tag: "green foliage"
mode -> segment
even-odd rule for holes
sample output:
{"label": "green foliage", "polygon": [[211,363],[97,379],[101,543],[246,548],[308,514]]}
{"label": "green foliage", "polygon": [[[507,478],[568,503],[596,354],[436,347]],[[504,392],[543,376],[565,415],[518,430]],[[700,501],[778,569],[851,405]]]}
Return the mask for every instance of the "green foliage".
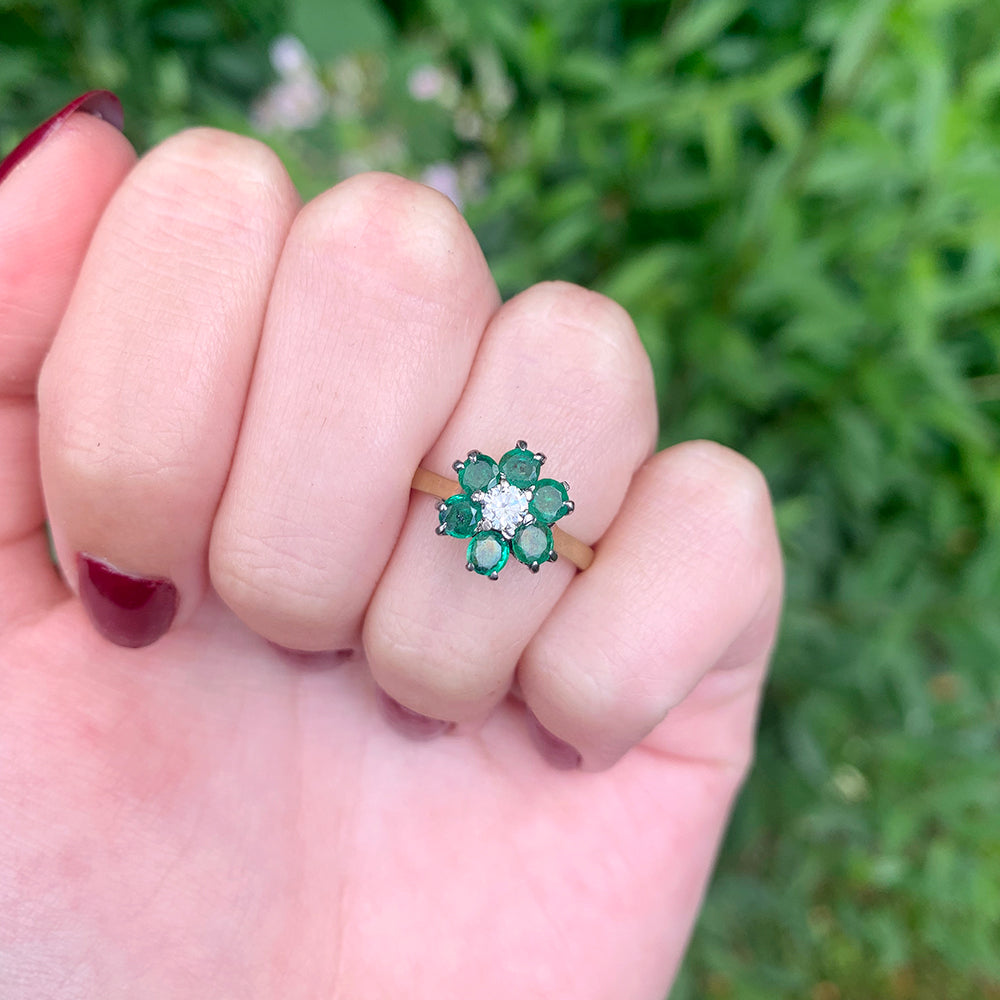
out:
{"label": "green foliage", "polygon": [[163,0],[0,0],[0,142],[7,149],[18,136],[84,90],[101,87],[115,90],[123,100],[129,120],[129,136],[141,149],[190,123],[210,120],[230,122],[245,121],[245,107],[272,77],[267,62],[267,44],[283,27],[287,18],[281,0],[206,0],[183,3]]}
{"label": "green foliage", "polygon": [[772,483],[788,566],[788,612],[763,713],[758,766],[739,805],[703,918],[673,998],[959,1000],[1000,996],[1000,615],[1000,577],[998,421],[1000,414],[1000,7],[985,0],[616,0],[345,2],[331,26],[325,0],[188,5],[119,0],[82,5],[0,0],[0,140],[6,145],[79,89],[96,84],[119,87],[140,146],[190,121],[251,130],[250,104],[275,78],[264,53],[279,31],[300,30],[327,103],[317,119],[299,127],[254,117],[308,195],[354,170],[374,166],[420,176],[431,166],[454,182],[506,294],[546,277],[578,281],[604,290],[629,308],[658,370],[664,443],[709,436],[750,454]]}

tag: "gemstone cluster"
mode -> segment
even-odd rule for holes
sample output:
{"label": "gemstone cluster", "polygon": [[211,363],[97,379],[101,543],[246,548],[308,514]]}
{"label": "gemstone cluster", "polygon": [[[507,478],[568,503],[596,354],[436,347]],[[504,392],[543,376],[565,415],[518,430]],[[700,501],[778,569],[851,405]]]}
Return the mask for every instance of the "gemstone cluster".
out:
{"label": "gemstone cluster", "polygon": [[525,441],[518,441],[515,448],[505,453],[498,462],[477,451],[470,451],[466,459],[453,463],[463,491],[438,503],[439,518],[438,533],[468,540],[466,569],[495,580],[512,555],[536,573],[542,563],[557,560],[551,525],[575,508],[568,496],[568,483],[539,478],[545,455],[530,451]]}

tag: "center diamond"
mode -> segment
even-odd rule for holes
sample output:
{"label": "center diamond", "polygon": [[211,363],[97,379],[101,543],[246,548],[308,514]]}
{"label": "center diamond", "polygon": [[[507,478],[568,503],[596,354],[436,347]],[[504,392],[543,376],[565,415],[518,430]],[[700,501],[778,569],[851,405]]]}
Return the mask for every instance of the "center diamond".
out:
{"label": "center diamond", "polygon": [[482,494],[482,519],[479,530],[496,530],[509,539],[521,523],[528,510],[530,496],[528,492],[512,485],[508,481],[503,480]]}

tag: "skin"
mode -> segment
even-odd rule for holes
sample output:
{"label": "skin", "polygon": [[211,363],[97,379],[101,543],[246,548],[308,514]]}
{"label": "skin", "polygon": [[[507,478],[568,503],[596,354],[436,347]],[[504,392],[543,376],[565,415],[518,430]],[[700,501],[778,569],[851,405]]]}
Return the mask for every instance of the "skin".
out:
{"label": "skin", "polygon": [[[203,129],[179,134],[136,163],[126,139],[106,122],[76,113],[0,184],[0,888],[0,975],[6,997],[513,998],[657,1000],[666,994],[689,936],[733,798],[751,761],[756,709],[781,606],[781,564],[765,482],[750,462],[715,444],[694,441],[654,455],[656,412],[649,366],[627,315],[602,296],[566,284],[540,284],[502,305],[476,241],[450,203],[425,187],[379,174],[350,179],[303,207],[277,159],[252,140]],[[434,501],[407,486],[418,464],[443,474],[472,447],[502,452],[521,437],[550,455],[545,473],[570,482],[578,509],[561,524],[598,550],[585,574],[560,560],[535,576],[512,564],[495,584],[463,571],[463,543],[435,536]],[[82,550],[130,574],[173,580],[180,596],[176,620],[163,638],[141,649],[123,649],[97,634],[79,597],[75,555]],[[52,569],[44,528],[49,519],[63,574]]]}

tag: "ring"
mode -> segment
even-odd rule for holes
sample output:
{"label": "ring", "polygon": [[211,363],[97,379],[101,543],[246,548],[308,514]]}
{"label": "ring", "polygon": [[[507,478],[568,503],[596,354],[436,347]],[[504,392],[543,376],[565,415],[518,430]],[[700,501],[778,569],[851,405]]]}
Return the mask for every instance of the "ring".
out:
{"label": "ring", "polygon": [[565,481],[538,478],[546,455],[528,450],[526,441],[521,440],[497,462],[477,450],[470,451],[466,459],[456,461],[453,466],[459,478],[458,483],[423,468],[416,470],[411,487],[438,499],[439,524],[436,533],[468,540],[466,568],[495,581],[512,555],[535,573],[544,562],[555,561],[560,554],[583,571],[593,562],[594,552],[590,547],[558,527],[555,522],[575,509]]}

